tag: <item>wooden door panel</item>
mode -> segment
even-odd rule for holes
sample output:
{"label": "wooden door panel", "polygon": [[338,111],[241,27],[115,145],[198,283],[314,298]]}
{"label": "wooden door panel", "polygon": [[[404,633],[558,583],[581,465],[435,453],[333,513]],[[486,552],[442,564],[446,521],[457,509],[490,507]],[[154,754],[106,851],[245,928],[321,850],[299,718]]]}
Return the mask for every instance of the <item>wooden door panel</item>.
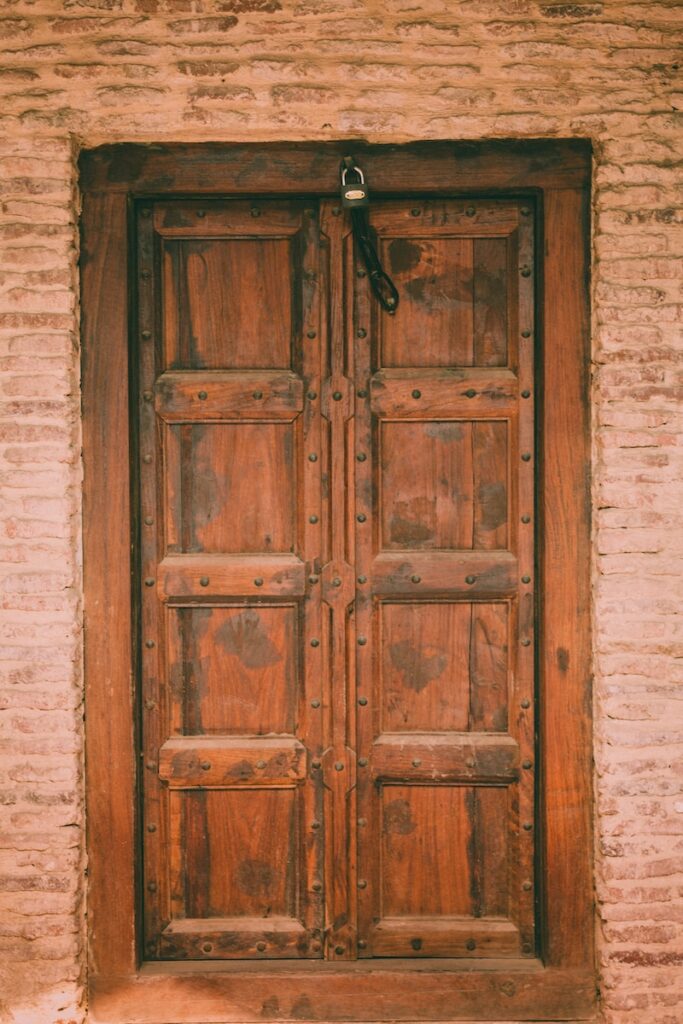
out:
{"label": "wooden door panel", "polygon": [[[381,424],[378,448],[382,516],[381,547],[385,549],[438,549],[507,548],[508,499],[507,494],[508,464],[507,422],[463,421],[450,419],[406,422],[385,421]],[[410,452],[413,458],[406,460],[405,453]]]}
{"label": "wooden door panel", "polygon": [[310,508],[320,508],[321,464],[306,455],[319,450],[320,412],[303,404],[304,383],[316,385],[320,375],[318,346],[304,345],[303,324],[317,323],[318,236],[314,211],[296,202],[155,203],[152,216],[139,220],[140,315],[158,314],[153,338],[142,335],[140,424],[142,531],[143,738],[148,770],[144,779],[146,930],[147,953],[161,958],[319,957],[322,947],[322,843],[311,824],[320,818],[321,782],[308,763],[322,753],[319,715],[313,714],[311,692],[319,694],[317,653],[310,644],[310,633],[320,634],[318,591],[307,593],[306,574],[320,563],[320,538],[311,523]]}
{"label": "wooden door panel", "polygon": [[165,443],[168,511],[166,552],[244,553],[293,551],[296,547],[297,462],[300,458],[294,424],[273,422],[199,423],[170,425]]}
{"label": "wooden door panel", "polygon": [[379,616],[381,664],[378,684],[380,732],[506,731],[508,718],[509,606],[505,602],[395,603],[387,601],[380,605]]}
{"label": "wooden door panel", "polygon": [[293,604],[216,606],[172,607],[168,616],[168,682],[172,704],[171,713],[173,732],[182,735],[235,734],[262,736],[270,733],[295,734],[302,685],[299,667],[299,608]]}
{"label": "wooden door panel", "polygon": [[357,659],[359,760],[368,766],[358,779],[359,945],[364,956],[514,957],[534,952],[533,871],[534,804],[532,719],[534,594],[533,517],[533,364],[527,324],[533,321],[533,288],[530,272],[534,234],[529,211],[512,202],[438,201],[376,204],[372,220],[378,243],[402,296],[397,314],[388,317],[367,301],[363,279],[357,284],[356,319],[372,324],[366,349],[356,342],[356,360],[363,373],[356,411],[357,447],[368,451],[356,479],[365,485],[374,528],[359,527],[357,572],[366,581],[357,604],[357,629],[364,639],[362,656]]}

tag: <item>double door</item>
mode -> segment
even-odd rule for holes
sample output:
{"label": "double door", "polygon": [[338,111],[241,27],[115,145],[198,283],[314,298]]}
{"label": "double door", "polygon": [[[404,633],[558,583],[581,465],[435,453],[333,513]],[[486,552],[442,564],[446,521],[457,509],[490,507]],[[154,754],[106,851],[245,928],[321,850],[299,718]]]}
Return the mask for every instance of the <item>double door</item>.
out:
{"label": "double door", "polygon": [[137,210],[137,446],[142,877],[145,957],[167,960],[534,957],[534,931],[534,626],[535,618],[533,210],[512,200],[440,198],[378,201],[370,210],[378,251],[401,296],[394,316],[380,310],[355,252],[349,217],[333,199],[205,199],[144,202]]}

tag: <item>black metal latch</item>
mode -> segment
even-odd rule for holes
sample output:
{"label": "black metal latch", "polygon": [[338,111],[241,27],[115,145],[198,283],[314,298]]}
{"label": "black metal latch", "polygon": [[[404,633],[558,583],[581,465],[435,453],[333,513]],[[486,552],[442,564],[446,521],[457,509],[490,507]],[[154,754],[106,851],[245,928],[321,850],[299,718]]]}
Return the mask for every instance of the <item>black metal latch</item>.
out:
{"label": "black metal latch", "polygon": [[343,157],[340,167],[341,195],[342,205],[350,210],[353,232],[356,245],[367,271],[372,290],[382,307],[390,314],[395,314],[399,301],[399,294],[393,282],[385,272],[378,257],[372,238],[369,220],[369,193],[362,170],[355,163],[352,157]]}

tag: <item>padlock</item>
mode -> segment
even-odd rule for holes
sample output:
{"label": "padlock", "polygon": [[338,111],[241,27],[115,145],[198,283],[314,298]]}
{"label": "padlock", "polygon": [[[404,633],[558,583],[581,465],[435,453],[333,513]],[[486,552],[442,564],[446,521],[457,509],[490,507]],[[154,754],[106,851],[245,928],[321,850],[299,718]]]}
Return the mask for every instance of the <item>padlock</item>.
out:
{"label": "padlock", "polygon": [[347,184],[346,180],[347,174],[347,168],[343,168],[341,176],[341,194],[342,206],[346,208],[356,208],[367,207],[369,204],[369,195],[368,190],[365,184],[363,172],[356,165],[352,169],[356,172],[361,181]]}

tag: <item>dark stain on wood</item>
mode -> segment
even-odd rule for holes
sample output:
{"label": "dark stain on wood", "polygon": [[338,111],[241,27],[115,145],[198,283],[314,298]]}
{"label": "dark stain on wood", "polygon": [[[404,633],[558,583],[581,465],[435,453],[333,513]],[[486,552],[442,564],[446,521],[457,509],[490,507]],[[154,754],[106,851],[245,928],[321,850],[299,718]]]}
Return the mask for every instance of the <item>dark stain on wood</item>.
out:
{"label": "dark stain on wood", "polygon": [[427,647],[415,648],[410,641],[400,641],[389,646],[389,653],[392,663],[402,676],[405,686],[419,693],[433,680],[441,676],[445,669],[448,661],[445,652]]}
{"label": "dark stain on wood", "polygon": [[408,835],[414,832],[416,828],[416,824],[413,820],[410,806],[407,800],[403,799],[397,799],[387,804],[384,809],[384,832],[388,834]]}
{"label": "dark stain on wood", "polygon": [[239,658],[246,667],[252,669],[262,668],[275,664],[281,660],[281,655],[264,629],[258,612],[253,609],[248,609],[229,620],[215,632],[216,641],[221,644],[226,652]]}
{"label": "dark stain on wood", "polygon": [[443,421],[441,422],[430,422],[425,426],[424,431],[427,436],[445,442],[450,442],[462,440],[464,436],[464,428],[460,422]]}
{"label": "dark stain on wood", "polygon": [[557,663],[561,672],[566,673],[569,667],[570,659],[569,651],[563,647],[557,647]]}
{"label": "dark stain on wood", "polygon": [[482,529],[493,530],[506,523],[507,519],[507,491],[505,483],[493,483],[483,484],[478,488],[479,510],[479,523]]}
{"label": "dark stain on wood", "polygon": [[315,1014],[313,1007],[309,998],[305,994],[298,997],[292,1006],[290,1013],[290,1017],[295,1020],[314,1020]]}
{"label": "dark stain on wood", "polygon": [[401,238],[392,240],[388,248],[390,268],[392,273],[397,274],[409,272],[419,265],[422,255],[422,250],[420,245],[409,239]]}
{"label": "dark stain on wood", "polygon": [[253,778],[255,774],[255,770],[251,762],[244,760],[233,764],[227,773],[226,772],[227,777],[236,780],[249,780]]}
{"label": "dark stain on wood", "polygon": [[256,859],[245,859],[238,865],[235,876],[236,885],[249,895],[262,898],[268,895],[273,884],[273,870],[271,865],[264,861]]}

